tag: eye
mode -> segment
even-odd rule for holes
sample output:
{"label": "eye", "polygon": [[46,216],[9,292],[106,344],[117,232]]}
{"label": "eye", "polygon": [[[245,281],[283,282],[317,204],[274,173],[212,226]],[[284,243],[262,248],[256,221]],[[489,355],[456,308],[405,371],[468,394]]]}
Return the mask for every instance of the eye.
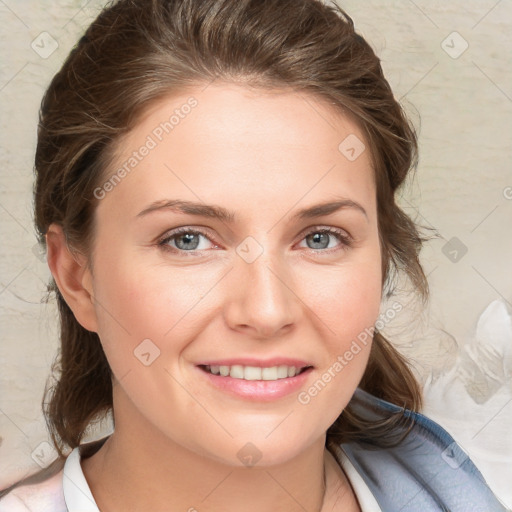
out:
{"label": "eye", "polygon": [[175,252],[190,252],[199,251],[207,249],[204,244],[201,244],[201,237],[211,242],[210,238],[205,232],[186,227],[182,228],[179,228],[165,235],[165,237],[158,242],[158,246],[165,250],[169,250]]}
{"label": "eye", "polygon": [[[340,229],[330,227],[328,228],[316,228],[308,232],[303,239],[308,244],[308,248],[314,251],[329,252],[346,249],[352,246],[352,238],[344,231]],[[336,239],[340,243],[332,246],[331,242],[335,242]]]}
{"label": "eye", "polygon": [[[158,246],[164,250],[176,253],[194,253],[200,251],[208,250],[208,240],[214,247],[218,247],[212,241],[209,235],[204,231],[187,227],[181,227],[165,234],[163,238],[158,241]],[[331,227],[327,228],[316,228],[310,231],[300,240],[305,240],[309,249],[314,252],[330,253],[335,251],[344,250],[352,246],[352,239],[350,235],[343,230]],[[207,240],[201,244],[201,239]],[[334,244],[337,239],[338,244]]]}

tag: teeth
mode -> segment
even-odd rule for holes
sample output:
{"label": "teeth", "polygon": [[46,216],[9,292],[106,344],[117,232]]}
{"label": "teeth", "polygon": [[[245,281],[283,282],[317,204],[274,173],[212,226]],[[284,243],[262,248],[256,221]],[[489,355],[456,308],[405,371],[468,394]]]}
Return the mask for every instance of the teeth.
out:
{"label": "teeth", "polygon": [[293,366],[289,366],[283,365],[271,367],[258,367],[237,365],[227,366],[211,365],[213,366],[205,366],[206,370],[215,375],[230,376],[231,378],[247,380],[264,380],[269,381],[292,377],[298,374],[303,369]]}
{"label": "teeth", "polygon": [[243,379],[244,377],[244,367],[241,365],[232,365],[230,372],[228,367],[226,367],[230,373],[228,374],[234,378]]}
{"label": "teeth", "polygon": [[270,367],[266,368],[263,368],[261,373],[262,375],[262,380],[277,380],[278,376],[277,367]]}
{"label": "teeth", "polygon": [[288,367],[286,366],[279,366],[277,369],[277,378],[287,378],[288,376]]}
{"label": "teeth", "polygon": [[[262,378],[262,368],[260,367],[256,367],[246,366],[244,369],[244,374],[243,376],[244,380],[261,380]],[[232,372],[230,372],[230,376],[233,377]],[[237,378],[236,376],[233,378]]]}

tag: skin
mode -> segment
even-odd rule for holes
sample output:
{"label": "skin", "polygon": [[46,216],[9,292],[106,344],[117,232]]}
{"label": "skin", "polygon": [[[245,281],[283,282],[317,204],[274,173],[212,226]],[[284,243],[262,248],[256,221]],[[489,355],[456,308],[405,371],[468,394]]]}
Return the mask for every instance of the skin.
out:
{"label": "skin", "polygon": [[[377,224],[376,191],[369,149],[350,162],[337,147],[351,133],[364,142],[362,131],[351,119],[312,95],[281,90],[265,91],[232,84],[216,83],[159,101],[146,111],[136,127],[121,142],[107,179],[173,111],[194,95],[199,104],[118,184],[100,200],[95,215],[96,229],[91,273],[85,256],[69,252],[59,226],[51,225],[47,237],[49,266],[62,293],[81,325],[99,335],[114,376],[115,432],[95,455],[82,461],[83,471],[101,510],[293,511],[360,510],[352,489],[339,465],[325,448],[326,431],[346,406],[365,371],[370,349],[370,342],[306,405],[299,403],[296,393],[271,401],[251,401],[222,392],[197,375],[199,361],[238,357],[294,357],[306,360],[314,367],[300,391],[306,390],[328,370],[363,330],[375,324],[381,300],[381,256]],[[156,200],[176,198],[219,205],[235,212],[239,220],[231,224],[217,219],[163,210],[136,219],[136,215]],[[169,241],[175,252],[163,250],[157,241],[173,229],[182,226],[207,229],[194,256]],[[291,216],[301,208],[342,198],[360,203],[367,215],[351,207],[314,219],[293,220]],[[351,248],[331,234],[320,248],[308,235],[326,227],[338,228],[353,238]],[[249,235],[261,246],[263,253],[250,264],[235,251]],[[147,367],[134,354],[135,348],[149,338],[161,354]],[[252,467],[245,467],[236,455],[249,442],[256,446],[262,458]]]}

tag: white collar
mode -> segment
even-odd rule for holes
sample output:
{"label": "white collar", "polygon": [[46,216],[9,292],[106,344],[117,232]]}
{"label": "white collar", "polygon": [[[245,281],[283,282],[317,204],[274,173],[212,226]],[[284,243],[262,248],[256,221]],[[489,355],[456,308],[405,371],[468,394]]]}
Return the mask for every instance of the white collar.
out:
{"label": "white collar", "polygon": [[80,462],[81,456],[79,451],[79,447],[75,447],[67,458],[64,466],[63,477],[63,489],[65,502],[69,512],[100,512],[94,499],[88,484],[83,473]]}

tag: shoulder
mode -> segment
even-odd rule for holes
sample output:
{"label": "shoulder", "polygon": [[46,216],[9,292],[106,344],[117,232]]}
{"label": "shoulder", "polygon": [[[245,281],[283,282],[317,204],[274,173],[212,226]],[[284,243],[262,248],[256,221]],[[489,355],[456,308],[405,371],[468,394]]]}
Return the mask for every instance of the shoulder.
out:
{"label": "shoulder", "polygon": [[16,484],[0,499],[0,512],[67,512],[62,485],[63,479],[63,470],[65,459],[58,459],[54,463],[44,470],[39,472]]}
{"label": "shoulder", "polygon": [[398,510],[402,512],[422,510],[426,512],[448,510],[455,512],[503,512],[507,510],[494,495],[479,471],[468,456],[449,434],[439,425],[425,416],[396,406],[358,389],[354,395],[351,404],[361,416],[374,420],[388,418],[390,413],[401,412],[408,421],[408,433],[403,437],[399,429],[395,434],[402,439],[393,444],[356,442],[342,443],[340,447],[365,481],[384,511]]}
{"label": "shoulder", "polygon": [[92,455],[101,447],[108,437],[82,444],[78,447],[73,449],[67,457],[58,459],[45,469],[11,486],[0,499],[0,512],[68,512],[68,510],[87,511],[99,512],[81,468],[80,460]]}

